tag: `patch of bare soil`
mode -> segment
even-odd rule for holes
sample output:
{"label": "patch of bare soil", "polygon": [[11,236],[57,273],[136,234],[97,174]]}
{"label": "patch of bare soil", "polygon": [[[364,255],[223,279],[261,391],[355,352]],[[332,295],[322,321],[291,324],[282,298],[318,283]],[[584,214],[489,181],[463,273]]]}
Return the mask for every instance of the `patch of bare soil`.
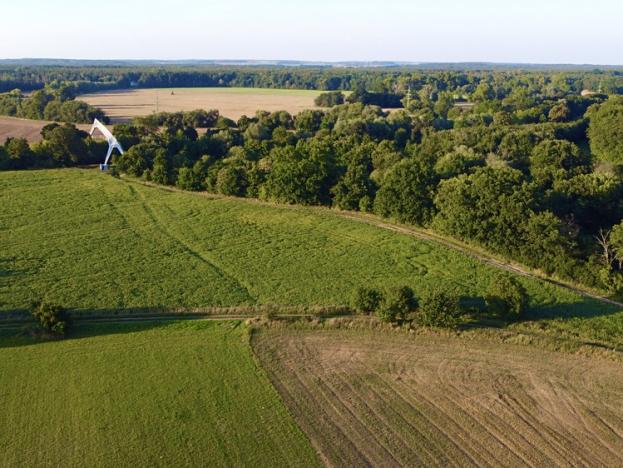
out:
{"label": "patch of bare soil", "polygon": [[340,466],[623,466],[623,367],[620,363],[517,345],[470,341],[447,337],[408,336],[339,330],[323,331],[263,330],[253,336],[254,350],[273,383],[327,465]]}

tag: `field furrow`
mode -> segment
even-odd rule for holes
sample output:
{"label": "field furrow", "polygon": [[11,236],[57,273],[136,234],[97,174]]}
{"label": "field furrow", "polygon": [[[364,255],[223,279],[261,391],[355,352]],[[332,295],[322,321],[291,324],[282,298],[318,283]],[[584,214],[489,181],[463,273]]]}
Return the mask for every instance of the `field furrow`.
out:
{"label": "field furrow", "polygon": [[389,333],[335,330],[265,329],[253,335],[254,350],[297,421],[328,464],[356,466],[560,466],[620,466],[623,441],[619,434],[623,408],[614,404],[623,400],[623,369],[619,363],[542,350],[535,348],[482,341],[465,341],[457,337],[411,337]]}

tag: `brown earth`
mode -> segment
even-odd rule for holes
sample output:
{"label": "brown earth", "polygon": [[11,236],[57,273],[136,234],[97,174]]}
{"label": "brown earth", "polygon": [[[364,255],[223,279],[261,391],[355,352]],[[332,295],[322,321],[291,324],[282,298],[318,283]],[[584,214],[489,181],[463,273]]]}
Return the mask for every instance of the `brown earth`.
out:
{"label": "brown earth", "polygon": [[253,335],[253,349],[278,391],[326,464],[334,466],[623,466],[623,364],[601,359],[548,351],[527,346],[463,340],[457,337],[408,336],[386,333],[336,330],[308,331],[284,330],[263,330]]}
{"label": "brown earth", "polygon": [[113,122],[126,122],[137,116],[143,116],[158,112],[167,112],[188,111],[198,109],[218,109],[221,115],[237,121],[242,115],[253,116],[257,110],[274,111],[284,110],[294,114],[306,109],[315,108],[314,99],[321,91],[248,88],[185,88],[163,89],[135,89],[101,92],[79,96],[79,99],[105,111]]}
{"label": "brown earth", "polygon": [[[6,139],[10,137],[15,138],[25,138],[31,143],[37,142],[42,140],[40,132],[43,127],[51,122],[48,121],[23,119],[3,116],[0,116],[0,144],[4,143]],[[89,131],[91,126],[87,124],[78,124],[77,127],[85,131]]]}

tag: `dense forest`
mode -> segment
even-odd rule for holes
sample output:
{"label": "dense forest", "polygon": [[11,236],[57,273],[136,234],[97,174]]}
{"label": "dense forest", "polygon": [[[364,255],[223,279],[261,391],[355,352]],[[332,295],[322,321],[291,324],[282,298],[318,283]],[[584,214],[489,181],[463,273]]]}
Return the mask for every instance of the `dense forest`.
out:
{"label": "dense forest", "polygon": [[[361,96],[344,105],[336,94],[326,97],[331,109],[305,111],[293,116],[285,112],[261,112],[234,122],[213,111],[153,115],[114,128],[117,137],[127,151],[123,156],[115,156],[115,171],[187,190],[205,190],[230,196],[251,197],[282,203],[330,206],[346,210],[368,211],[405,223],[428,227],[553,275],[593,287],[619,292],[623,287],[623,97],[617,96],[619,75],[587,73],[445,72],[424,74],[416,85],[414,76],[384,75],[383,87],[357,88],[352,94]],[[45,128],[43,142],[30,146],[23,140],[13,139],[0,148],[0,165],[5,169],[98,163],[106,149],[69,125]],[[380,106],[363,104],[362,97],[397,89],[403,83],[402,109],[386,113]]]}

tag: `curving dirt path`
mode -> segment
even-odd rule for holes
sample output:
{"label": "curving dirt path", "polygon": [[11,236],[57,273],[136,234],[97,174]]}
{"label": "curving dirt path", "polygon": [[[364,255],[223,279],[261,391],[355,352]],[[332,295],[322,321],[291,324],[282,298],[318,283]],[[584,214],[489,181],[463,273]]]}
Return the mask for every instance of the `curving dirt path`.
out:
{"label": "curving dirt path", "polygon": [[522,266],[502,260],[482,251],[477,250],[457,241],[454,241],[430,231],[419,228],[402,225],[394,224],[372,215],[336,210],[336,214],[340,217],[376,226],[380,228],[434,242],[455,250],[459,251],[493,267],[524,276],[544,281],[569,290],[581,296],[603,302],[623,308],[623,303],[589,291],[585,289],[541,275],[537,274]]}
{"label": "curving dirt path", "polygon": [[[623,302],[617,301],[586,289],[539,274],[521,265],[505,261],[485,251],[471,247],[463,243],[448,238],[425,229],[393,223],[374,215],[322,207],[304,207],[293,205],[278,205],[282,208],[291,209],[308,209],[333,214],[342,218],[368,224],[387,230],[415,237],[443,245],[448,248],[455,250],[501,270],[547,282],[576,293],[580,296],[623,308]],[[243,202],[274,206],[274,204],[256,199],[223,196],[206,192],[187,192],[173,187],[160,185],[132,178],[124,177],[127,182],[134,183],[173,192],[183,192],[213,199],[235,199]]]}
{"label": "curving dirt path", "polygon": [[341,331],[299,331],[291,330],[263,330],[252,337],[254,352],[297,421],[328,466],[623,466],[623,366],[619,363],[520,346],[463,340],[459,338],[420,337],[413,338],[400,335]]}

